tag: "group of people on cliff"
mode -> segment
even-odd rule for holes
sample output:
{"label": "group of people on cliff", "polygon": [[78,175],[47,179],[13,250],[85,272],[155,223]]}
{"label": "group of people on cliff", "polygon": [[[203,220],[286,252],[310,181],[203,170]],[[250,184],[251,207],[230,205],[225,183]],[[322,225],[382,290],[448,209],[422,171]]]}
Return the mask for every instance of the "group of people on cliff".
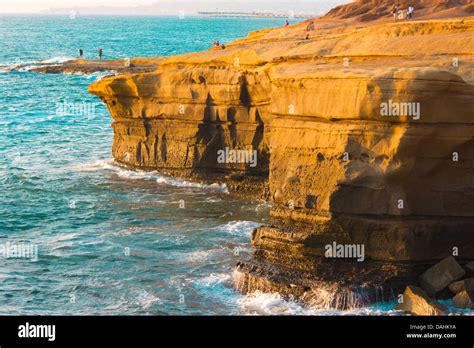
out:
{"label": "group of people on cliff", "polygon": [[400,10],[400,8],[399,4],[394,4],[391,11],[393,16],[395,20],[400,19],[405,19],[409,20],[413,18],[414,10],[414,9],[413,5],[410,4],[404,12],[404,10]]}
{"label": "group of people on cliff", "polygon": [[219,48],[224,49],[227,47],[223,44],[220,44],[218,40],[215,40],[213,43],[213,47],[221,47]]}
{"label": "group of people on cliff", "polygon": [[[99,48],[98,51],[99,60],[102,60],[103,51],[102,48]],[[79,48],[79,59],[83,59],[83,53],[84,53],[82,48]]]}

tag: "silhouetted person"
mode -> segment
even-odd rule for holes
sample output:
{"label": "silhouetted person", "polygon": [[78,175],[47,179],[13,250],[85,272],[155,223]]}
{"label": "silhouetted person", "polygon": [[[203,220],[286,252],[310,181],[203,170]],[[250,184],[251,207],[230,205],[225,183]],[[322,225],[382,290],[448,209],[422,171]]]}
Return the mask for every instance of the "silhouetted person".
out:
{"label": "silhouetted person", "polygon": [[315,30],[315,25],[313,21],[311,21],[308,25],[306,29],[306,31],[310,31],[311,29],[311,31]]}
{"label": "silhouetted person", "polygon": [[80,47],[79,52],[79,58],[82,59],[83,57],[83,51]]}
{"label": "silhouetted person", "polygon": [[288,26],[289,26],[289,21],[287,20],[285,20],[285,27]]}
{"label": "silhouetted person", "polygon": [[392,8],[392,13],[395,20],[397,19],[398,12],[399,8],[399,5],[398,4],[394,4]]}
{"label": "silhouetted person", "polygon": [[100,47],[98,51],[99,56],[99,60],[102,60],[102,57],[103,51]]}

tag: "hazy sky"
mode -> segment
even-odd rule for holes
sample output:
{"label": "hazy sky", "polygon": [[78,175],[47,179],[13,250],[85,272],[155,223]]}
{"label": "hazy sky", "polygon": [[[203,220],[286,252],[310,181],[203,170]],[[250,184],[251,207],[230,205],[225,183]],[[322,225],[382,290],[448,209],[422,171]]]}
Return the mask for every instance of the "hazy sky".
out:
{"label": "hazy sky", "polygon": [[7,12],[37,12],[51,8],[80,7],[112,6],[116,7],[121,6],[132,6],[152,4],[157,2],[157,0],[66,0],[68,1],[60,0],[0,0],[2,11]]}
{"label": "hazy sky", "polygon": [[[36,13],[53,9],[78,8],[94,8],[105,7],[133,7],[156,4],[158,8],[161,2],[166,3],[166,9],[171,9],[175,7],[177,11],[183,8],[183,3],[191,3],[188,1],[176,0],[172,1],[160,0],[66,0],[0,0],[0,10],[4,13]],[[296,4],[304,8],[306,3],[308,10],[315,8],[318,4],[326,8],[330,3],[331,7],[343,3],[351,2],[348,0],[276,0],[232,0],[232,10],[240,10],[244,11],[254,6],[258,11],[262,4],[268,4],[269,11],[286,10],[287,5]],[[217,7],[221,10],[225,10],[225,2],[229,3],[229,0],[193,0],[193,11],[198,4],[202,4],[204,10],[211,9]],[[281,8],[275,8],[280,3]],[[254,4],[261,4],[258,8]],[[123,13],[127,13],[125,9]]]}

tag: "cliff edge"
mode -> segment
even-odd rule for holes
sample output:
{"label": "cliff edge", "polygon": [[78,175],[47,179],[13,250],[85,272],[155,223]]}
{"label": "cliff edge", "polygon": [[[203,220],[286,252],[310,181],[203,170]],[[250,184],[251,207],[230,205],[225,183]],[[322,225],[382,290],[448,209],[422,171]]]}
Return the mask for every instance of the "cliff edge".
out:
{"label": "cliff edge", "polygon": [[[265,197],[273,202],[273,224],[255,229],[252,236],[254,256],[236,266],[236,286],[241,292],[276,291],[318,306],[346,308],[381,299],[392,299],[426,267],[451,254],[461,263],[474,259],[474,22],[472,1],[419,1],[412,20],[394,18],[389,10],[394,1],[361,1],[335,8],[322,18],[285,27],[260,30],[222,47],[214,47],[206,51],[160,59],[155,71],[108,77],[92,84],[88,89],[106,103],[113,119],[114,138],[112,153],[117,161],[128,166],[156,170],[197,179],[225,181],[233,191]],[[255,152],[256,162],[219,159],[219,153],[228,150]],[[360,250],[363,254],[338,256],[327,249],[340,247],[344,250]]]}

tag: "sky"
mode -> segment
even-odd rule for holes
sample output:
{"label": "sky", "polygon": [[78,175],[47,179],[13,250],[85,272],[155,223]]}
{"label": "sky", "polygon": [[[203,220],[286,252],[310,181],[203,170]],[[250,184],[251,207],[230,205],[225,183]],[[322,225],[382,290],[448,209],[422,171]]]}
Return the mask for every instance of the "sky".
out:
{"label": "sky", "polygon": [[295,10],[313,13],[318,10],[325,11],[328,9],[340,4],[350,2],[350,0],[191,0],[75,0],[0,0],[0,13],[59,13],[71,10],[83,11],[85,13],[95,13],[99,14],[106,13],[118,13],[129,14],[131,8],[135,14],[145,13],[160,13],[186,11],[190,12],[219,10],[220,11],[241,11],[245,12],[260,11],[276,12],[281,11]]}
{"label": "sky", "polygon": [[68,1],[62,0],[0,0],[1,6],[3,12],[13,12],[32,13],[50,9],[50,8],[83,7],[113,6],[115,7],[145,5],[154,3],[158,0],[66,0]]}

